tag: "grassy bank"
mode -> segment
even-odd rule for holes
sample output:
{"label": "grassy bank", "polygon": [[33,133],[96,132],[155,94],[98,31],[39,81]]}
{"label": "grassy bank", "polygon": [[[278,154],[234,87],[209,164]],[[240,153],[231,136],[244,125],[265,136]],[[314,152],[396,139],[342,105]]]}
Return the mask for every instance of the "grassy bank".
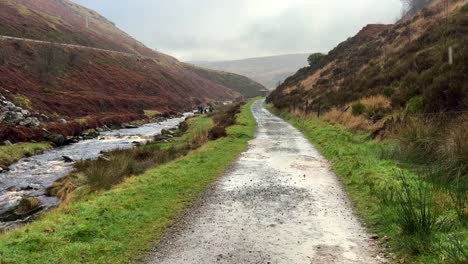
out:
{"label": "grassy bank", "polygon": [[122,263],[135,262],[151,248],[174,219],[178,215],[230,165],[247,146],[247,142],[253,137],[255,130],[255,121],[250,109],[251,102],[243,106],[237,118],[237,124],[227,129],[228,137],[209,142],[182,158],[148,171],[137,177],[131,177],[109,191],[103,191],[90,195],[84,200],[78,201],[67,206],[47,213],[39,220],[17,231],[4,235],[0,239],[0,263]]}
{"label": "grassy bank", "polygon": [[0,146],[0,167],[5,168],[22,158],[32,156],[43,152],[51,148],[51,145],[48,143],[19,143],[14,145],[6,146]]}
{"label": "grassy bank", "polygon": [[396,262],[405,263],[462,263],[467,260],[468,246],[465,206],[461,204],[461,212],[456,205],[457,201],[456,195],[425,180],[414,172],[408,164],[403,166],[387,153],[393,147],[393,143],[368,140],[368,135],[353,133],[339,125],[332,125],[325,121],[317,119],[304,119],[269,107],[271,111],[280,116],[302,131],[306,136],[332,164],[334,170],[339,177],[356,207],[356,211],[365,221],[373,232],[377,233],[383,240],[387,240],[395,255]]}

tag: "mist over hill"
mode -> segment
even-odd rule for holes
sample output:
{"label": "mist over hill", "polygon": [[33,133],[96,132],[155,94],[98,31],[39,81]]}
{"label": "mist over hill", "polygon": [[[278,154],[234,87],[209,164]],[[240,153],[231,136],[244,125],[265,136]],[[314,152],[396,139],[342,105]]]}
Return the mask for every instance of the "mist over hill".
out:
{"label": "mist over hill", "polygon": [[301,68],[307,66],[307,58],[309,54],[291,54],[285,55],[251,58],[239,60],[225,61],[196,61],[190,63],[200,66],[212,69],[230,72],[246,76],[260,83],[270,90],[274,89],[278,86],[279,82],[283,82],[286,78],[294,73]]}

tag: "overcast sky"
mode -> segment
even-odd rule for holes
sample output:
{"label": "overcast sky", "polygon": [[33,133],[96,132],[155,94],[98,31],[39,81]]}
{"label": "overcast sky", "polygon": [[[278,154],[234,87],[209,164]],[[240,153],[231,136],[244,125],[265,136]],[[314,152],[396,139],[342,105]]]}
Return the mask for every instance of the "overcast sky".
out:
{"label": "overcast sky", "polygon": [[117,26],[148,46],[186,61],[201,60],[223,60],[294,53],[327,52],[345,39],[354,35],[368,23],[393,23],[401,12],[400,0],[73,0],[78,3],[95,10],[117,24]]}

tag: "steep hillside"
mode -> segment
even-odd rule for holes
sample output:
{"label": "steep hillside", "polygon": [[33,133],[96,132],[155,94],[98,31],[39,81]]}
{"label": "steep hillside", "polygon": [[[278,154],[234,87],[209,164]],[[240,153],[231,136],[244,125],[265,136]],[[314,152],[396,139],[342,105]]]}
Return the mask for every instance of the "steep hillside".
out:
{"label": "steep hillside", "polygon": [[63,43],[74,44],[124,52],[159,58],[164,57],[168,60],[174,60],[168,56],[153,51],[120,30],[111,22],[96,12],[74,3],[69,0],[0,0],[0,35],[34,39]]}
{"label": "steep hillside", "polygon": [[225,79],[227,74],[209,71],[199,68],[195,69],[169,56],[149,49],[120,30],[111,22],[93,11],[78,5],[68,0],[0,0],[0,35],[10,36],[25,39],[8,39],[0,37],[0,94],[13,102],[19,98],[27,100],[29,110],[57,118],[62,117],[76,118],[85,116],[124,113],[142,114],[144,110],[153,110],[164,111],[185,109],[204,101],[223,100],[230,100],[241,95],[236,91],[243,91],[246,84],[253,89],[262,88],[241,77]]}
{"label": "steep hillside", "polygon": [[[361,98],[374,95],[384,95],[390,98],[394,108],[407,107],[409,102],[417,103],[418,112],[460,111],[468,110],[467,96],[468,92],[468,67],[467,63],[468,59],[468,8],[466,0],[451,1],[448,10],[446,10],[445,1],[436,1],[414,16],[392,25],[368,25],[356,35],[337,46],[314,68],[303,68],[284,82],[269,98],[277,107],[307,112],[328,109],[337,106],[342,106]],[[447,56],[449,45],[454,49],[454,64],[449,65]],[[447,11],[449,15],[446,20]]]}
{"label": "steep hillside", "polygon": [[207,69],[187,64],[187,69],[191,70],[200,76],[210,80],[216,83],[230,88],[246,97],[252,98],[258,96],[264,96],[268,91],[264,86],[259,83],[252,80],[244,76],[228,72]]}
{"label": "steep hillside", "polygon": [[212,82],[199,76],[184,68],[182,64],[167,64],[154,59],[126,55],[57,45],[34,43],[12,40],[3,40],[1,52],[3,62],[0,66],[0,93],[14,101],[19,97],[29,97],[31,109],[48,115],[52,114],[74,118],[96,114],[119,112],[143,113],[145,109],[164,111],[175,110],[182,110],[204,100],[229,100],[236,94],[225,87]]}
{"label": "steep hillside", "polygon": [[289,55],[285,55],[266,57],[244,59],[244,60],[225,61],[203,62],[192,62],[195,64],[204,67],[212,69],[236,73],[250,78],[260,83],[271,90],[275,89],[278,85],[278,83],[284,81],[289,76],[301,68],[307,66],[307,58],[309,54],[293,54]]}

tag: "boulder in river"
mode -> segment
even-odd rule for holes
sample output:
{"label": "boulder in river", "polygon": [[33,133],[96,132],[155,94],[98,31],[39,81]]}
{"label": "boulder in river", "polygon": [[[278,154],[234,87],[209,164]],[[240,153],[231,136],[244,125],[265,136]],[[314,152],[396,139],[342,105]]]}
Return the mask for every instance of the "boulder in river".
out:
{"label": "boulder in river", "polygon": [[135,125],[125,124],[121,126],[124,128],[129,129],[134,129],[139,127]]}
{"label": "boulder in river", "polygon": [[166,129],[162,129],[161,131],[161,135],[165,136],[173,134],[168,130]]}
{"label": "boulder in river", "polygon": [[64,145],[65,141],[66,141],[64,136],[59,134],[52,134],[47,137],[48,141],[49,140],[57,147]]}
{"label": "boulder in river", "polygon": [[62,156],[62,158],[65,162],[70,163],[75,161],[70,157],[68,156]]}

